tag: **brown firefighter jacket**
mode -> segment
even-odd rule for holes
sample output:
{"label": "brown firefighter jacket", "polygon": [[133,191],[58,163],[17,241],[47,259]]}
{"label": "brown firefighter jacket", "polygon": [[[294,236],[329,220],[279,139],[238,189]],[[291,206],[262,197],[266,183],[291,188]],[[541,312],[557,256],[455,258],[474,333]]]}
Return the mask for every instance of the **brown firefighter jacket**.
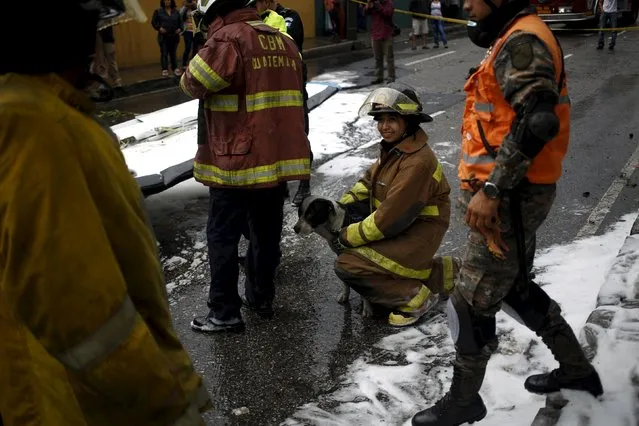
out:
{"label": "brown firefighter jacket", "polygon": [[369,202],[371,214],[360,222],[351,224],[341,232],[340,239],[348,247],[352,247],[349,251],[365,259],[400,277],[427,280],[431,272],[430,266],[432,259],[423,253],[432,252],[432,248],[425,250],[425,245],[432,241],[431,235],[436,227],[443,234],[448,227],[450,216],[450,187],[443,173],[442,166],[427,143],[428,138],[423,130],[419,130],[416,134],[405,139],[388,152],[382,151],[379,159],[367,171],[363,179],[359,181],[340,199],[340,203]]}
{"label": "brown firefighter jacket", "polygon": [[194,166],[195,179],[209,186],[233,188],[260,187],[272,187],[289,180],[309,179],[310,173],[310,149],[304,126],[304,106],[302,72],[302,60],[293,40],[261,21],[255,9],[246,8],[235,11],[223,18],[218,18],[209,26],[207,42],[190,63],[181,80],[182,90],[188,95],[205,101],[205,108],[207,143],[199,146]]}
{"label": "brown firefighter jacket", "polygon": [[85,96],[56,75],[34,76],[6,74],[0,77],[0,409],[5,426],[134,426],[203,425],[199,412],[208,404],[208,396],[173,328],[161,265],[156,252],[156,241],[148,226],[140,192],[110,134],[88,114],[94,105]]}

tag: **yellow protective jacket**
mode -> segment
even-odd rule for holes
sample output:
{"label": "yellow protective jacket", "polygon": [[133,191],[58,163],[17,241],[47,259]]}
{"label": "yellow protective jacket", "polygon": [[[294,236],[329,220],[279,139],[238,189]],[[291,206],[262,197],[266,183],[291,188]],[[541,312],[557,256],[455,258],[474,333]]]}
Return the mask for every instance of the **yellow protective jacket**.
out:
{"label": "yellow protective jacket", "polygon": [[0,410],[5,426],[101,426],[204,425],[199,413],[210,405],[207,394],[172,326],[162,269],[157,256],[155,239],[148,226],[140,192],[109,132],[89,115],[93,103],[57,75],[33,76],[6,74],[0,77]]}

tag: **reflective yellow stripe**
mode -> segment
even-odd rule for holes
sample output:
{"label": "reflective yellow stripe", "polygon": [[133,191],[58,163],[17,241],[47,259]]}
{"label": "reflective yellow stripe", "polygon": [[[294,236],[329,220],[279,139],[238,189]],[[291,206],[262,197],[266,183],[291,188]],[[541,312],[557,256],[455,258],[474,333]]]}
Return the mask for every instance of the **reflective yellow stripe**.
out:
{"label": "reflective yellow stripe", "polygon": [[354,223],[348,226],[346,232],[346,237],[349,244],[354,247],[360,246],[365,244],[366,242],[362,237],[360,233],[360,222]]}
{"label": "reflective yellow stripe", "polygon": [[238,95],[214,95],[205,101],[205,108],[206,108],[212,111],[231,112],[237,112],[239,108],[239,99]]}
{"label": "reflective yellow stripe", "polygon": [[348,204],[357,201],[361,201],[367,199],[369,196],[369,192],[365,185],[361,182],[357,182],[347,193],[343,195],[339,202],[343,204]]}
{"label": "reflective yellow stripe", "polygon": [[463,161],[468,164],[473,165],[482,164],[482,165],[494,163],[494,159],[489,155],[488,154],[484,154],[476,156],[471,156],[468,154],[464,152],[462,152],[462,161]]}
{"label": "reflective yellow stripe", "polygon": [[347,204],[354,203],[356,200],[354,196],[352,194],[348,193],[342,196],[339,201],[340,204]]}
{"label": "reflective yellow stripe", "polygon": [[186,86],[186,79],[185,81],[186,76],[184,73],[180,79],[180,87],[183,92],[190,97],[194,97],[193,96],[189,91]]}
{"label": "reflective yellow stripe", "polygon": [[443,270],[443,285],[444,289],[447,293],[451,292],[454,286],[454,271],[453,258],[450,256],[442,256]]}
{"label": "reflective yellow stripe", "polygon": [[426,206],[420,211],[419,215],[422,216],[435,217],[439,216],[439,210],[437,205],[432,205],[430,206]]}
{"label": "reflective yellow stripe", "polygon": [[115,350],[129,337],[136,325],[136,317],[137,313],[133,303],[130,298],[127,296],[118,308],[107,321],[102,324],[92,335],[86,338],[81,342],[63,353],[55,356],[61,363],[72,370],[79,371],[83,370],[99,362]]}
{"label": "reflective yellow stripe", "polygon": [[189,65],[189,71],[197,81],[201,83],[207,90],[214,92],[222,90],[230,85],[230,84],[223,79],[205,63],[203,59],[196,54],[190,62]]}
{"label": "reflective yellow stripe", "polygon": [[200,386],[196,392],[188,408],[182,416],[171,425],[174,426],[199,426],[203,423],[200,414],[200,410],[208,404],[210,400],[208,393],[204,386]]}
{"label": "reflective yellow stripe", "polygon": [[351,249],[353,252],[357,253],[376,264],[391,272],[403,277],[424,280],[428,279],[431,273],[431,269],[418,270],[405,267],[394,261],[386,257],[369,247],[364,246]]}
{"label": "reflective yellow stripe", "polygon": [[493,112],[494,108],[493,104],[476,102],[475,101],[474,106],[475,111],[480,112]]}
{"label": "reflective yellow stripe", "polygon": [[440,163],[438,161],[437,167],[433,175],[433,177],[438,183],[441,181],[443,173],[443,169]]}
{"label": "reflective yellow stripe", "polygon": [[259,28],[260,26],[265,28],[268,29],[274,29],[262,21],[261,20],[259,21],[246,21],[246,23],[254,27],[255,27]]}
{"label": "reflective yellow stripe", "polygon": [[375,222],[375,218],[376,212],[370,215],[362,221],[362,233],[364,234],[364,238],[369,241],[376,241],[384,238],[384,236],[377,226]]}
{"label": "reflective yellow stripe", "polygon": [[303,96],[300,90],[282,90],[280,91],[271,91],[252,94],[246,96],[246,102],[247,112],[253,112],[272,108],[287,107],[303,107]]}
{"label": "reflective yellow stripe", "polygon": [[559,104],[570,104],[571,102],[569,95],[561,95],[563,96],[559,96],[558,103]]}
{"label": "reflective yellow stripe", "polygon": [[244,186],[268,183],[276,183],[281,178],[296,176],[305,175],[310,173],[310,160],[307,158],[291,160],[280,161],[270,165],[235,171],[224,170],[212,165],[207,165],[196,162],[194,164],[194,177],[202,181],[231,186]]}
{"label": "reflective yellow stripe", "polygon": [[[419,215],[422,216],[439,216],[439,210],[437,205],[433,205],[429,206],[425,206],[420,212]],[[382,204],[381,203],[378,199],[374,199],[373,202],[375,208],[380,208],[378,207]]]}

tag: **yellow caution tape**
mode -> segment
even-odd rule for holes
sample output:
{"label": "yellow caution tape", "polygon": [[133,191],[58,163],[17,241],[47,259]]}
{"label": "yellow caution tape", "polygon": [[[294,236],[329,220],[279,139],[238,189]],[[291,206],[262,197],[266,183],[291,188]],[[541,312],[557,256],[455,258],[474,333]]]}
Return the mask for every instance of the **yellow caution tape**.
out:
{"label": "yellow caution tape", "polygon": [[[432,20],[438,20],[446,22],[449,22],[462,25],[467,25],[468,21],[460,19],[448,18],[437,16],[412,12],[400,9],[394,9],[394,12]],[[358,0],[349,0],[357,4],[366,5],[368,2]]]}
{"label": "yellow caution tape", "polygon": [[[608,32],[615,31],[617,32],[639,30],[639,26],[632,26],[630,27],[606,28],[601,29],[599,28],[551,28],[554,33],[556,31],[561,32],[597,32],[601,31]],[[400,9],[394,9],[394,12],[427,19],[432,20],[437,20],[462,25],[468,25],[468,20],[448,18],[426,14],[418,13]],[[366,5],[368,2],[357,0],[349,0],[356,4]]]}

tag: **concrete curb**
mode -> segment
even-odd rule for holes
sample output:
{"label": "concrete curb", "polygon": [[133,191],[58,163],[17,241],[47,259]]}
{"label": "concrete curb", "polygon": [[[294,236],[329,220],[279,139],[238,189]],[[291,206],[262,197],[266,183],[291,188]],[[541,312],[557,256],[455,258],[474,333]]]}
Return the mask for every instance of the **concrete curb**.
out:
{"label": "concrete curb", "polygon": [[[635,388],[636,409],[635,416],[639,419],[639,217],[636,218],[629,236],[625,240],[612,266],[608,272],[598,295],[596,308],[592,311],[579,335],[580,342],[589,360],[595,359],[601,340],[625,341],[637,346],[637,358],[636,363],[630,374],[630,379]],[[545,407],[539,410],[531,426],[552,426],[557,424],[563,407],[568,401],[561,397],[566,402],[562,404],[556,401],[560,393],[553,396],[548,395]]]}
{"label": "concrete curb", "polygon": [[[356,40],[347,40],[340,42],[308,49],[303,52],[305,59],[315,59],[328,56],[344,54],[352,51],[369,49],[373,46],[370,38]],[[120,99],[145,93],[172,88],[179,86],[179,78],[174,76],[166,77],[132,83],[124,86],[122,91],[117,91],[113,99]],[[465,27],[460,25],[453,25],[446,28],[446,33],[448,38],[456,38],[461,34],[466,32]],[[394,44],[403,44],[410,41],[407,35],[411,29],[403,27],[401,35],[394,40]]]}

